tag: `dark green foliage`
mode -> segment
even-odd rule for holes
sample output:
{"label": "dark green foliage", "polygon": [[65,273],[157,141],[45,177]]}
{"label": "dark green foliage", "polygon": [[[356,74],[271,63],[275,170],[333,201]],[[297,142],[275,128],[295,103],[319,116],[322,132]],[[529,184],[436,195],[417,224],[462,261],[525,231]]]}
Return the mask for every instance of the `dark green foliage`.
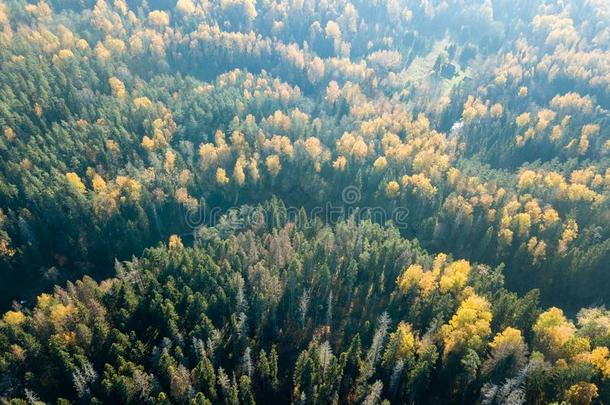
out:
{"label": "dark green foliage", "polygon": [[[0,0],[0,309],[0,403],[88,403],[215,404],[294,403],[313,404],[605,402],[610,398],[609,314],[602,306],[610,304],[610,113],[609,10],[604,1],[485,1],[355,0],[347,1],[53,0],[42,1]],[[468,260],[466,274],[452,274],[458,259]]]}

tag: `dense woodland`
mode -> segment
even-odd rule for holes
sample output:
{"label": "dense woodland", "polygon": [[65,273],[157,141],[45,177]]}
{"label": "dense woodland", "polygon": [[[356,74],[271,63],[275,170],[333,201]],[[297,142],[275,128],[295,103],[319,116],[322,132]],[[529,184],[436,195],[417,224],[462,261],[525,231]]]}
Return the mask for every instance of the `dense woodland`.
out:
{"label": "dense woodland", "polygon": [[[176,1],[0,0],[0,309],[0,403],[190,403],[194,404],[327,403],[610,404],[610,265],[610,3],[606,0],[180,0]],[[343,208],[344,215],[330,220],[317,209],[328,205]],[[402,221],[369,212],[371,207],[382,213],[403,212]]]}

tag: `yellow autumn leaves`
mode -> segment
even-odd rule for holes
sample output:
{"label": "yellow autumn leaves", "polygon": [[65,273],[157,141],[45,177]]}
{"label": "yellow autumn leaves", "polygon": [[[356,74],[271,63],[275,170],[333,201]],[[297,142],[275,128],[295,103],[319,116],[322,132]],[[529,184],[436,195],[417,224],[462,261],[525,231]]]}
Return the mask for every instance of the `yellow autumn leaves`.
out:
{"label": "yellow autumn leaves", "polygon": [[491,332],[491,322],[492,316],[490,304],[486,299],[475,294],[470,289],[465,290],[471,269],[470,263],[465,260],[459,260],[447,263],[447,255],[438,254],[433,263],[432,269],[425,271],[421,265],[415,264],[408,267],[397,279],[398,288],[401,293],[405,294],[414,289],[424,298],[429,297],[432,292],[437,289],[442,293],[450,293],[464,298],[456,312],[447,325],[441,327],[441,333],[444,343],[445,356],[452,352],[464,347],[480,350],[484,344],[484,340]]}
{"label": "yellow autumn leaves", "polygon": [[420,292],[423,297],[428,297],[437,287],[441,293],[450,293],[458,294],[466,285],[471,268],[469,261],[463,260],[456,261],[446,264],[447,255],[443,254],[439,254],[435,259],[431,270],[425,271],[421,265],[415,264],[410,266],[398,277],[397,282],[400,291],[404,294],[414,287]]}
{"label": "yellow autumn leaves", "polygon": [[78,175],[74,172],[69,172],[66,174],[66,178],[71,186],[75,188],[79,193],[85,193],[86,191],[86,187]]}
{"label": "yellow autumn leaves", "polygon": [[25,315],[20,311],[7,311],[3,316],[2,320],[5,324],[9,325],[13,325],[13,326],[22,324],[26,319]]}
{"label": "yellow autumn leaves", "polygon": [[[54,296],[49,294],[44,293],[37,297],[37,304],[32,310],[34,315],[27,315],[23,312],[19,310],[12,310],[5,313],[2,318],[2,323],[8,326],[15,327],[21,326],[29,319],[38,322],[42,319],[47,319],[50,323],[43,327],[49,327],[57,334],[67,340],[73,338],[74,332],[70,329],[75,325],[71,321],[77,316],[78,312],[77,308],[71,303],[63,303]],[[36,317],[36,312],[44,312],[45,317]],[[37,327],[42,327],[42,325],[37,325]]]}
{"label": "yellow autumn leaves", "polygon": [[446,356],[450,353],[464,348],[468,348],[479,352],[484,346],[485,338],[491,334],[491,324],[492,316],[491,307],[488,301],[484,298],[476,295],[472,295],[463,301],[447,325],[443,325],[441,329],[444,345],[444,355]]}
{"label": "yellow autumn leaves", "polygon": [[[92,189],[94,193],[93,199],[95,211],[99,214],[104,213],[108,215],[116,211],[121,204],[128,201],[137,202],[141,199],[142,185],[138,181],[127,176],[119,175],[113,181],[108,182],[91,168],[89,168],[86,173],[90,179]],[[87,187],[78,174],[74,172],[67,172],[65,177],[69,185],[79,193],[83,194],[87,193]]]}
{"label": "yellow autumn leaves", "polygon": [[[470,264],[464,260],[448,262],[445,254],[438,254],[429,270],[418,264],[409,265],[397,279],[397,288],[402,295],[414,293],[416,298],[428,299],[434,291],[453,294],[459,300],[459,306],[448,322],[440,328],[438,337],[443,343],[445,358],[452,353],[463,353],[466,348],[481,353],[488,347],[492,357],[483,365],[487,368],[492,367],[494,361],[510,355],[515,356],[515,361],[523,364],[528,347],[520,330],[513,327],[507,327],[498,333],[490,340],[491,333],[492,309],[490,302],[486,298],[475,293],[468,283],[469,276],[472,271]],[[604,336],[610,336],[607,311],[592,309],[584,311],[578,315],[580,330],[567,318],[561,310],[553,307],[539,315],[532,329],[534,335],[533,348],[550,361],[562,363],[570,361],[590,364],[606,378],[610,378],[610,350],[605,346],[598,346],[592,349],[593,334]],[[405,334],[405,351],[412,350],[412,339],[409,334],[411,326],[399,326],[397,333]]]}

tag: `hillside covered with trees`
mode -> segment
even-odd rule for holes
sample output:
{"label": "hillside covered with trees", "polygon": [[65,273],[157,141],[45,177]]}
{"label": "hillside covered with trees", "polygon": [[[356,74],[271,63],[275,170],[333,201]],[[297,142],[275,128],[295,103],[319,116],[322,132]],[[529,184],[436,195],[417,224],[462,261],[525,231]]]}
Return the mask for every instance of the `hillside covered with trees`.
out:
{"label": "hillside covered with trees", "polygon": [[610,403],[610,180],[610,3],[605,0],[218,0],[52,0],[46,1],[0,0],[0,399],[0,403],[296,403],[369,404],[392,403],[571,404]]}

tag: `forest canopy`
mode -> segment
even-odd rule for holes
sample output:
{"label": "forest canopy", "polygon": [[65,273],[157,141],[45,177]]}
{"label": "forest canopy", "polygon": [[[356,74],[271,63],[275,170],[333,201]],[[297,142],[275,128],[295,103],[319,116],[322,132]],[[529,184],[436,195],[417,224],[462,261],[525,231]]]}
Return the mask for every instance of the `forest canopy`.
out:
{"label": "forest canopy", "polygon": [[0,0],[0,403],[304,403],[602,404],[610,401],[610,147],[610,3],[605,0],[321,0],[46,0]]}

